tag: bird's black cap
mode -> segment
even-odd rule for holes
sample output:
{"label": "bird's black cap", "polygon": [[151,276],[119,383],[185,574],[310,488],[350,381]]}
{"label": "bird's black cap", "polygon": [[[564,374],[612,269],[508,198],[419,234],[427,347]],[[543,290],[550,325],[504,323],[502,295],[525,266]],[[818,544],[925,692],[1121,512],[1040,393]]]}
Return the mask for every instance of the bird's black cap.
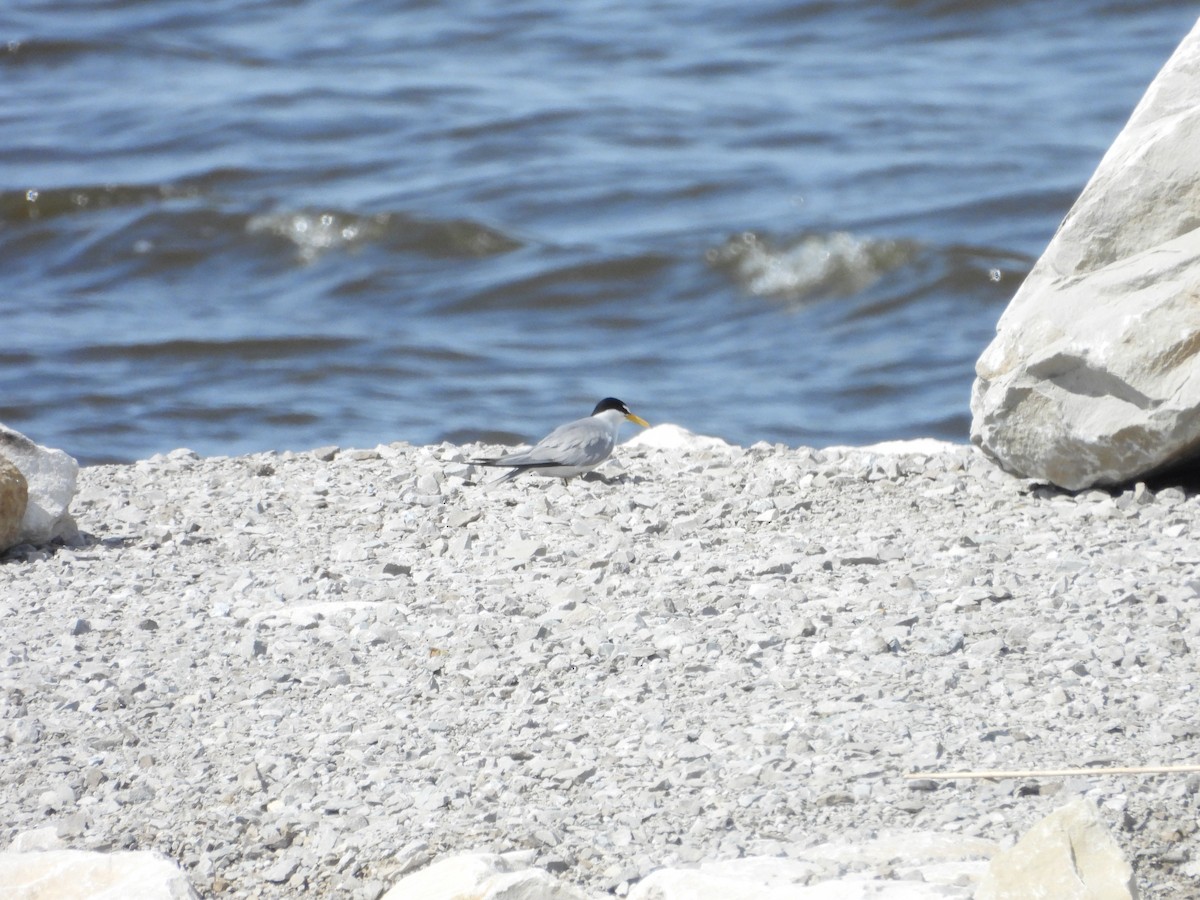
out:
{"label": "bird's black cap", "polygon": [[630,411],[624,403],[616,398],[609,397],[602,400],[597,404],[592,413],[593,416],[609,410],[616,410],[625,415],[629,415]]}

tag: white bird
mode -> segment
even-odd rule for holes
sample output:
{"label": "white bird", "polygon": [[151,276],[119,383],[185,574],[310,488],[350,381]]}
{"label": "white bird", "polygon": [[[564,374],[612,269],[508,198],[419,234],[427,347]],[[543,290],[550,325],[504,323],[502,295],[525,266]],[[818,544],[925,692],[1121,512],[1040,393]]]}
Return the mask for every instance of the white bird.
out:
{"label": "white bird", "polygon": [[543,476],[552,476],[567,479],[595,468],[610,457],[615,446],[620,426],[625,419],[647,428],[648,422],[631,412],[622,401],[610,397],[599,402],[590,416],[559,426],[530,449],[514,452],[499,457],[471,460],[475,465],[511,467],[512,471],[488,484],[494,485],[513,479],[527,471]]}

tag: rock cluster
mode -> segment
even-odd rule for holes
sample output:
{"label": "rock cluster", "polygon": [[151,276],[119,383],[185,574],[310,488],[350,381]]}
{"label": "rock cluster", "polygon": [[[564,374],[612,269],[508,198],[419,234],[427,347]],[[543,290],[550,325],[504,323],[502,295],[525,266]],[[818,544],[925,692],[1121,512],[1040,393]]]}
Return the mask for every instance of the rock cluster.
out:
{"label": "rock cluster", "polygon": [[[235,898],[345,897],[372,900],[455,853],[490,854],[495,873],[555,884],[564,896],[676,897],[695,866],[723,878],[804,879],[804,887],[922,882],[926,896],[969,897],[985,861],[960,849],[1006,843],[1077,796],[1092,802],[1134,869],[1142,896],[1186,896],[1196,886],[1198,776],[943,779],[936,771],[1191,763],[1196,758],[1200,499],[1176,486],[1068,495],[1011,478],[971,447],[929,444],[822,450],[692,444],[683,433],[654,429],[592,476],[567,483],[529,478],[484,491],[469,460],[494,448],[402,446],[202,459],[185,450],[131,465],[84,468],[73,507],[81,530],[63,544],[13,549],[0,564],[0,841],[49,825],[71,851],[158,851],[179,865],[197,892]],[[931,833],[959,849],[939,862],[920,848]]]}
{"label": "rock cluster", "polygon": [[1200,24],[1187,37],[1156,78],[999,322],[995,339],[979,359],[971,403],[973,440],[1013,472],[1075,490],[1130,481],[1200,455],[1200,231],[1196,212],[1200,207],[1200,110],[1194,88],[1200,76]]}

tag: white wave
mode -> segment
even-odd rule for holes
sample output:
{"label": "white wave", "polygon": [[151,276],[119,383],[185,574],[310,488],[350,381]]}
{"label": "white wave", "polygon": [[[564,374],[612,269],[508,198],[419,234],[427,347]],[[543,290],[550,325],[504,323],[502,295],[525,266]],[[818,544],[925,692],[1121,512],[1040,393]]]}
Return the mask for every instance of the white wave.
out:
{"label": "white wave", "polygon": [[380,220],[331,212],[298,211],[300,212],[266,214],[254,216],[247,222],[246,229],[251,234],[270,234],[290,240],[298,248],[301,259],[309,261],[330,250],[342,248],[379,235],[383,229],[384,222]]}
{"label": "white wave", "polygon": [[710,264],[729,273],[743,289],[755,295],[801,299],[831,296],[850,296],[869,288],[890,271],[905,265],[915,258],[920,248],[916,242],[911,241],[865,238],[844,232],[806,234],[787,244],[774,243],[751,232],[745,232],[708,251],[706,257]]}

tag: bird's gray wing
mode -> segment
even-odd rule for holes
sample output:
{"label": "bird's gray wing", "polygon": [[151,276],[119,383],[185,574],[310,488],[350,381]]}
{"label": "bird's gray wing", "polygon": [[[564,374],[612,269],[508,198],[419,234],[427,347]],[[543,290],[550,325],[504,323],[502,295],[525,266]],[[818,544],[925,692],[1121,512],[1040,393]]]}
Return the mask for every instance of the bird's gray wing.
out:
{"label": "bird's gray wing", "polygon": [[472,464],[501,467],[521,465],[523,460],[528,456],[531,451],[527,449],[510,453],[497,457],[478,458],[471,460]]}
{"label": "bird's gray wing", "polygon": [[586,419],[558,428],[530,451],[530,456],[536,456],[543,465],[584,466],[595,465],[607,458],[612,452],[614,443],[610,429],[601,423]]}
{"label": "bird's gray wing", "polygon": [[487,465],[520,467],[524,469],[563,466],[586,466],[595,464],[606,459],[614,447],[611,432],[603,424],[584,419],[560,426],[528,450],[514,452],[494,459],[478,461]]}

